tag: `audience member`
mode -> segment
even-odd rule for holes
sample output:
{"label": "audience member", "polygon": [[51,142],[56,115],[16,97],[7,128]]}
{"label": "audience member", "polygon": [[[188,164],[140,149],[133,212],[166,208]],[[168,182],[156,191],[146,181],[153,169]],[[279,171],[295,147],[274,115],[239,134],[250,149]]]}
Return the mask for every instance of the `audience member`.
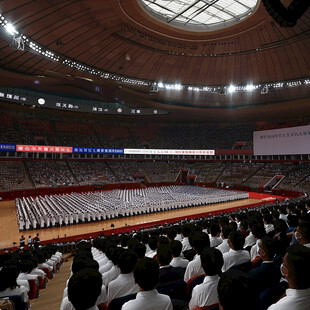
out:
{"label": "audience member", "polygon": [[297,243],[289,247],[285,256],[283,262],[281,270],[283,275],[288,282],[289,287],[286,291],[286,296],[281,299],[276,303],[270,306],[267,310],[290,310],[294,309],[299,310],[310,310],[310,263],[310,250],[309,248]]}
{"label": "audience member", "polygon": [[[139,292],[139,286],[135,282],[133,274],[133,270],[135,265],[138,261],[137,255],[133,252],[129,250],[124,250],[119,257],[118,266],[120,269],[120,275],[115,279],[109,283],[108,290],[108,304],[114,299],[120,297]],[[139,244],[145,248],[145,246],[140,243]]]}
{"label": "audience member", "polygon": [[219,310],[250,310],[258,310],[259,306],[258,293],[255,286],[255,282],[253,278],[248,274],[242,271],[236,269],[232,269],[223,273],[220,278],[217,289],[218,293],[219,305]]}
{"label": "audience member", "polygon": [[140,292],[137,294],[136,299],[127,302],[123,305],[122,310],[146,310],[144,309],[153,310],[173,310],[172,303],[169,296],[158,293],[155,288],[159,280],[159,266],[157,262],[150,258],[147,257],[140,259],[134,268],[134,277],[136,282],[140,288]]}
{"label": "audience member", "polygon": [[228,237],[228,243],[230,247],[229,251],[223,254],[224,263],[222,269],[223,272],[227,271],[231,266],[243,263],[250,261],[250,255],[248,251],[244,250],[243,249],[245,239],[241,232],[239,231],[231,231]]}
{"label": "audience member", "polygon": [[217,288],[219,280],[219,274],[221,273],[221,269],[223,265],[223,257],[222,253],[218,250],[214,248],[205,248],[202,252],[200,257],[202,266],[204,271],[206,275],[202,284],[195,286],[192,292],[192,296],[190,301],[189,306],[191,310],[200,307],[204,307],[213,305],[218,303]]}
{"label": "audience member", "polygon": [[102,283],[102,279],[101,274],[97,271],[93,269],[83,269],[74,274],[70,279],[68,285],[68,298],[76,310],[95,310],[99,308],[96,305],[97,298],[100,296],[101,292]]}

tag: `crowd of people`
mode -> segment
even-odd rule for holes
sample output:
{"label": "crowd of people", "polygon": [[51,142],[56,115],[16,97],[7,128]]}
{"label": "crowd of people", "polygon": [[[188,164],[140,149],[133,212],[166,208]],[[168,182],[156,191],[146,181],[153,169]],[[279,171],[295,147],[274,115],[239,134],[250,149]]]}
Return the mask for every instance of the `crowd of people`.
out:
{"label": "crowd of people", "polygon": [[42,228],[88,222],[114,218],[161,211],[184,208],[237,200],[249,198],[249,194],[246,192],[224,191],[226,190],[189,186],[166,186],[162,187],[151,187],[144,189],[122,190],[104,191],[100,192],[74,193],[63,195],[53,195],[42,197],[40,196],[35,198],[29,197],[17,198],[16,201],[18,224],[20,231],[38,227]]}
{"label": "crowd of people", "polygon": [[57,246],[53,245],[49,245],[44,247],[40,247],[39,233],[33,239],[29,236],[26,249],[25,239],[22,235],[20,241],[20,246],[17,251],[4,251],[4,253],[0,255],[0,309],[10,309],[12,308],[2,308],[1,302],[10,300],[16,306],[12,309],[20,310],[25,310],[30,309],[30,299],[39,298],[41,289],[45,289],[49,280],[51,280],[60,269],[63,261],[62,253],[57,250]]}
{"label": "crowd of people", "polygon": [[[76,247],[76,252],[71,267],[71,274],[64,291],[60,310],[76,309],[80,310],[111,309],[135,310],[144,309],[156,310],[169,309],[229,309],[310,310],[310,202],[305,197],[246,209],[205,218],[190,219],[116,235],[101,235],[94,239],[80,241]],[[15,269],[20,260],[24,261],[32,253],[38,254],[46,251],[56,259],[53,247],[40,248],[32,246],[30,250],[14,253],[7,253],[0,256],[1,268],[1,277],[0,296],[6,296],[10,292],[23,294],[22,284],[14,282],[8,283],[8,278],[5,273],[12,267],[15,271],[15,276],[21,280],[30,269],[23,266],[18,277]],[[44,255],[45,261],[50,258]]]}

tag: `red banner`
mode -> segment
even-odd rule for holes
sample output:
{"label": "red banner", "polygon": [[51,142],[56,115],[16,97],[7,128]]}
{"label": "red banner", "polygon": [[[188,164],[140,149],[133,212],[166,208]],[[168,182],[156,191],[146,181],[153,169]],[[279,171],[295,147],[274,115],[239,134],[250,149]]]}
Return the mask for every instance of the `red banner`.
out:
{"label": "red banner", "polygon": [[31,145],[17,145],[16,147],[16,151],[19,152],[30,152],[51,153],[72,153],[72,147],[56,146],[49,146]]}

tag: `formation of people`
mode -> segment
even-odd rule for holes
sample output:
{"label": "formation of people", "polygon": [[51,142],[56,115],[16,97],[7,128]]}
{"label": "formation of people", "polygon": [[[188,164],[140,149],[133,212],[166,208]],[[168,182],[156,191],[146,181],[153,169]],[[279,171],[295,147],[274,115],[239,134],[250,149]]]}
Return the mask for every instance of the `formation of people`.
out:
{"label": "formation of people", "polygon": [[161,187],[151,187],[144,189],[120,190],[80,193],[74,193],[63,195],[47,195],[44,197],[25,197],[16,199],[17,214],[19,230],[25,230],[74,224],[101,220],[147,213],[168,210],[232,201],[249,198],[249,194],[246,192],[227,191],[214,188],[206,188],[194,186],[165,186]]}

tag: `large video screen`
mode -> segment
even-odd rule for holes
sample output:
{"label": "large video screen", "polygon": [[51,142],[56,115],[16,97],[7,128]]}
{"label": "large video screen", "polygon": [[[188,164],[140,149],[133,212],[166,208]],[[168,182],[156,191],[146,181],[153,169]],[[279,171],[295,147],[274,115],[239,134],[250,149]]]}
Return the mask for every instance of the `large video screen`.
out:
{"label": "large video screen", "polygon": [[272,130],[256,131],[253,133],[254,151],[254,155],[285,155],[306,154],[310,154],[310,126],[309,125],[305,126],[302,126],[286,128]]}

